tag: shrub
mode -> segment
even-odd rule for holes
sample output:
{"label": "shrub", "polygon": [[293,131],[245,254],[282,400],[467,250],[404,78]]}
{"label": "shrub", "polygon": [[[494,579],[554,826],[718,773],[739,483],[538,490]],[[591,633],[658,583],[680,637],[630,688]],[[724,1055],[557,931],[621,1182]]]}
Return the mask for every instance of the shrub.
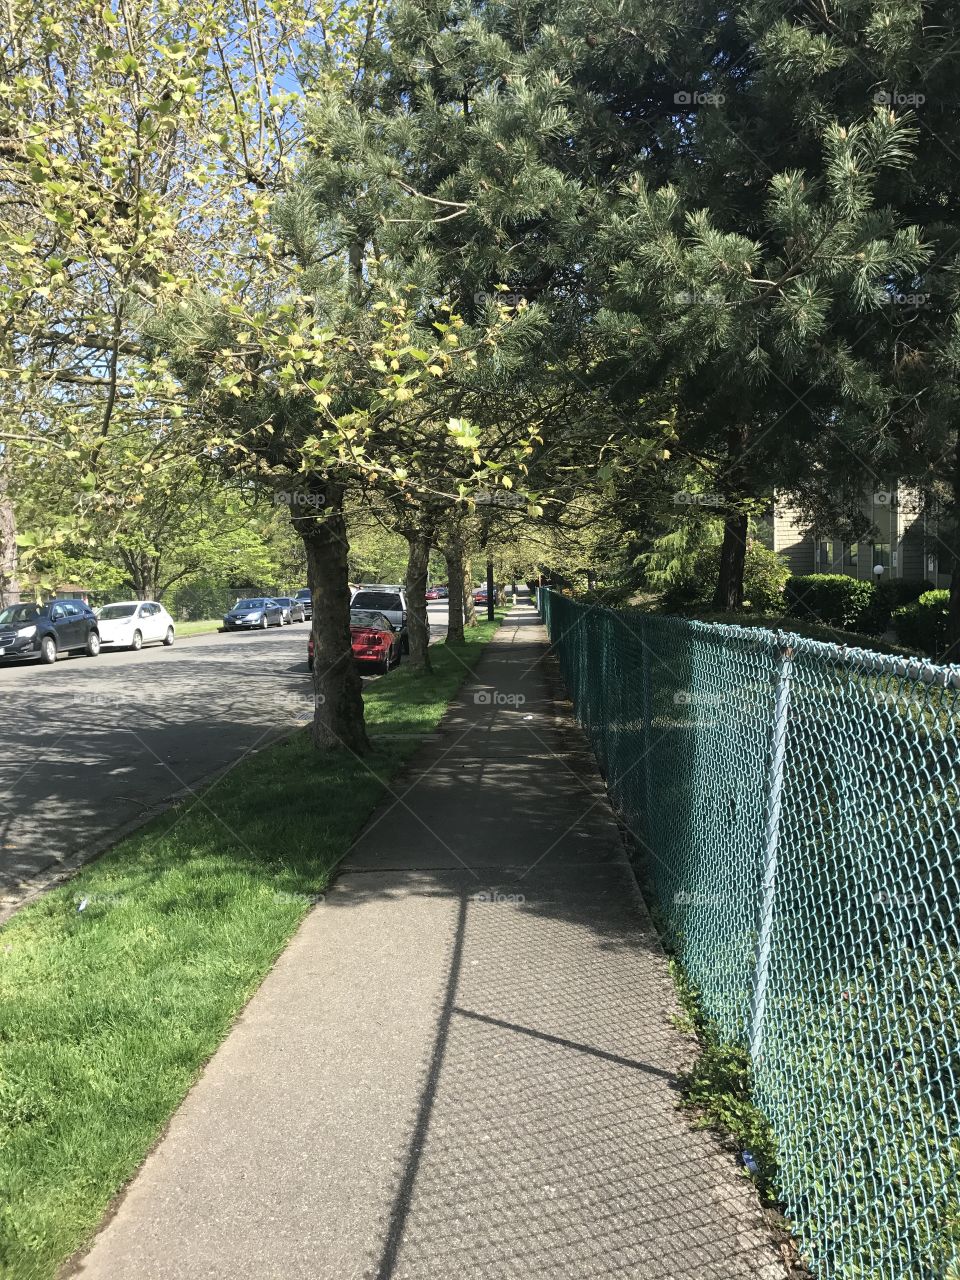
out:
{"label": "shrub", "polygon": [[882,581],[874,587],[872,598],[856,622],[856,629],[868,635],[882,635],[891,624],[893,614],[899,608],[916,602],[922,594],[931,590],[933,586],[931,582],[924,580],[900,579],[893,578]]}
{"label": "shrub", "polygon": [[870,606],[876,589],[873,584],[840,574],[813,574],[788,578],[785,590],[788,612],[793,617],[817,621],[833,627],[855,629],[861,617]]}
{"label": "shrub", "polygon": [[[789,569],[779,555],[756,540],[748,544],[745,557],[744,588],[744,605],[758,612],[782,609],[784,601],[784,588],[790,576]],[[714,544],[698,554],[689,572],[664,592],[663,603],[669,609],[693,603],[712,601],[719,571],[720,547]]]}
{"label": "shrub", "polygon": [[922,594],[916,602],[896,609],[893,614],[893,623],[900,643],[923,651],[932,657],[940,655],[947,648],[948,638],[949,590],[931,590]]}

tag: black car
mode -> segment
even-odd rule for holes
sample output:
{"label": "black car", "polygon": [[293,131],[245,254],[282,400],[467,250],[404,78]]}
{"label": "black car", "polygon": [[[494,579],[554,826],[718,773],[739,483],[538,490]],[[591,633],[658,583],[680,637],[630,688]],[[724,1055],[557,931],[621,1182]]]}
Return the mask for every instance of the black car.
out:
{"label": "black car", "polygon": [[224,617],[223,622],[225,630],[252,629],[266,629],[272,625],[283,627],[283,612],[281,607],[273,598],[259,597],[240,599]]}
{"label": "black car", "polygon": [[312,594],[309,587],[299,590],[296,594],[294,598],[302,604],[305,620],[312,620]]}
{"label": "black car", "polygon": [[49,664],[55,662],[59,652],[83,651],[89,656],[97,656],[101,650],[97,619],[91,608],[81,600],[53,600],[45,604],[27,603],[11,605],[0,611],[0,659],[36,660]]}

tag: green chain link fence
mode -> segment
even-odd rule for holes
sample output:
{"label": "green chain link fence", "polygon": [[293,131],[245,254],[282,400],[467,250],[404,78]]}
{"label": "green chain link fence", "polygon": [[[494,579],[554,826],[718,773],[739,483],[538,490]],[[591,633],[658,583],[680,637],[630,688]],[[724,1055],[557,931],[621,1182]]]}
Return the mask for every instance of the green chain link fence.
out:
{"label": "green chain link fence", "polygon": [[813,1274],[826,1280],[960,1280],[960,670],[829,645],[791,635],[586,605],[545,590],[538,601],[571,698],[604,772],[611,799],[639,843],[667,937],[723,1039],[751,1049],[755,1101],[771,1121],[779,1149],[779,1190]]}

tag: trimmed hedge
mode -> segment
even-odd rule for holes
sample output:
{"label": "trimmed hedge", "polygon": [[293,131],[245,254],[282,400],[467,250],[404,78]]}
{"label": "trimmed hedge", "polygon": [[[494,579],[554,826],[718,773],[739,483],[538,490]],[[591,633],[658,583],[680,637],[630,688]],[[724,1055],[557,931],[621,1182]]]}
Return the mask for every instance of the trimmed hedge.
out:
{"label": "trimmed hedge", "polygon": [[932,590],[923,593],[915,603],[900,607],[893,613],[893,622],[898,638],[902,644],[921,649],[932,657],[936,657],[943,653],[948,643],[948,620],[950,592],[946,590]]}
{"label": "trimmed hedge", "polygon": [[895,611],[915,601],[933,586],[927,581],[903,579],[886,579],[877,584],[840,574],[814,574],[790,578],[785,589],[790,616],[879,637],[888,629]]}
{"label": "trimmed hedge", "polygon": [[931,581],[892,578],[883,580],[873,588],[873,595],[870,603],[857,621],[857,629],[869,635],[882,635],[891,625],[893,615],[898,608],[916,602],[922,594],[933,590],[934,585]]}
{"label": "trimmed hedge", "polygon": [[870,582],[860,580],[841,574],[812,574],[790,577],[786,584],[787,611],[790,616],[819,622],[829,626],[854,630],[860,618],[870,608],[876,587]]}

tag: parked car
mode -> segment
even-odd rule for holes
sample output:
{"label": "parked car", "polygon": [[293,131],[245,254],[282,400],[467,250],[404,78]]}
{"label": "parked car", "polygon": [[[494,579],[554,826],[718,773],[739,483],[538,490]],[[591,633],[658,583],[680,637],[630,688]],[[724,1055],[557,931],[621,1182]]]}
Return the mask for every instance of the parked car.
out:
{"label": "parked car", "polygon": [[473,593],[474,602],[478,605],[486,605],[488,602],[488,594],[486,586],[482,587],[477,587]]}
{"label": "parked car", "polygon": [[52,665],[60,652],[84,651],[88,656],[97,656],[100,651],[100,636],[96,615],[84,601],[67,599],[51,601],[44,604],[24,603],[9,606],[0,611],[0,658],[38,661]]}
{"label": "parked car", "polygon": [[295,598],[299,601],[304,611],[304,616],[305,620],[312,620],[312,594],[309,587],[299,590],[296,594]]}
{"label": "parked car", "polygon": [[300,600],[293,597],[279,596],[274,598],[281,608],[284,623],[302,622],[306,619],[303,606]]}
{"label": "parked car", "polygon": [[407,628],[407,605],[405,592],[402,587],[389,584],[363,586],[355,592],[351,601],[351,610],[371,610],[383,614],[400,637],[402,652],[409,652],[409,640]]}
{"label": "parked car", "polygon": [[[402,649],[401,635],[385,615],[374,610],[351,610],[350,620],[351,646],[354,659],[363,666],[368,667],[377,672],[384,673],[401,662]],[[308,640],[308,666],[312,671],[314,660],[314,637],[312,631]]]}
{"label": "parked car", "polygon": [[448,587],[441,585],[435,585],[428,588],[426,592],[426,599],[429,601],[440,601],[448,599],[449,595]]}
{"label": "parked car", "polygon": [[144,644],[159,643],[169,647],[174,643],[175,633],[174,620],[160,603],[145,601],[128,601],[108,604],[97,611],[98,622],[101,644],[115,649],[124,648],[139,650]]}
{"label": "parked car", "polygon": [[283,627],[282,608],[273,598],[241,598],[223,618],[224,630],[249,629],[253,628],[264,629],[272,625]]}

